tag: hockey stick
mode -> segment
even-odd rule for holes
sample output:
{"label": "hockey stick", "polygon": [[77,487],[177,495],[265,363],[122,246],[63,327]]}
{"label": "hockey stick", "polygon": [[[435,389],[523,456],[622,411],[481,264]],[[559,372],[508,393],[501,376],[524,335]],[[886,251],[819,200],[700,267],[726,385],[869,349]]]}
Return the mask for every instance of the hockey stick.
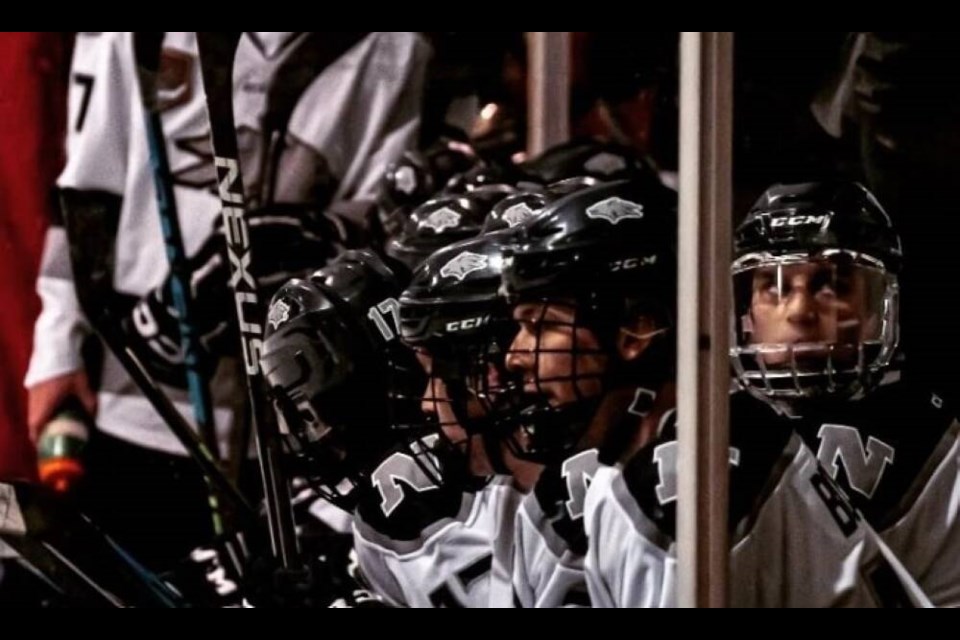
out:
{"label": "hockey stick", "polygon": [[256,435],[256,442],[267,507],[270,538],[273,553],[284,568],[295,568],[297,552],[295,531],[289,489],[280,467],[280,442],[275,418],[265,396],[260,364],[263,330],[261,322],[264,317],[256,283],[248,270],[252,261],[248,230],[246,225],[244,193],[236,137],[233,110],[233,67],[241,32],[197,32],[202,77],[207,104],[227,244],[227,251],[232,273],[230,284],[233,289],[244,364],[248,382],[252,428]]}
{"label": "hockey stick", "polygon": [[185,606],[183,599],[154,574],[139,564],[98,529],[66,500],[42,487],[17,483],[0,485],[0,538],[20,555],[20,560],[33,571],[42,576],[50,587],[67,600],[66,604],[77,606],[114,607],[139,606],[168,608]]}
{"label": "hockey stick", "polygon": [[[190,290],[191,274],[184,246],[161,119],[161,104],[157,93],[158,88],[162,42],[165,32],[135,32],[133,36],[134,52],[159,215],[171,274],[170,289],[178,317],[189,394],[197,427],[207,449],[219,460],[216,427],[209,385],[200,369],[200,346],[191,309]],[[215,535],[224,534],[223,515],[220,511],[217,493],[210,488],[209,499]]]}
{"label": "hockey stick", "polygon": [[112,278],[116,236],[118,231],[121,197],[104,192],[69,189],[62,189],[60,193],[64,222],[70,247],[70,257],[79,302],[88,320],[146,398],[199,466],[203,474],[221,493],[235,513],[246,521],[255,521],[255,512],[232,482],[225,476],[210,451],[160,388],[126,340],[118,322],[110,310],[113,297]]}
{"label": "hockey stick", "polygon": [[[260,155],[259,170],[259,191],[256,195],[255,206],[266,207],[275,204],[279,167],[287,142],[286,137],[290,121],[300,99],[313,82],[333,63],[363,39],[367,32],[309,32],[292,35],[285,46],[294,49],[280,65],[274,74],[267,92],[266,107],[261,117],[261,135],[266,147]],[[238,435],[239,451],[246,451],[250,435],[250,426],[248,421],[242,425]]]}

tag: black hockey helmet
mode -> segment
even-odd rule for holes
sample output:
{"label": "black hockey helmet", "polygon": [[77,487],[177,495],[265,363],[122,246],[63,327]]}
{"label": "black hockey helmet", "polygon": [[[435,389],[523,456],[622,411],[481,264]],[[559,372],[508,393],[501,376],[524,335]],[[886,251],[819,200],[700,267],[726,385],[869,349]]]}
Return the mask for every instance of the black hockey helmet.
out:
{"label": "black hockey helmet", "polygon": [[851,396],[875,386],[894,355],[899,333],[898,310],[899,291],[898,276],[902,263],[901,242],[886,212],[866,188],[855,182],[838,181],[773,186],[760,197],[735,232],[733,266],[734,311],[731,359],[741,385],[759,397],[787,405],[810,398]]}
{"label": "black hockey helmet", "polygon": [[400,283],[392,271],[372,252],[350,250],[306,279],[293,279],[281,288],[271,301],[261,361],[269,392],[287,429],[289,447],[303,465],[303,475],[316,481],[318,492],[347,510],[352,507],[353,491],[383,453],[396,444],[396,432],[390,428],[394,422],[411,423],[419,421],[417,397],[424,379],[412,353],[399,340],[398,322]]}

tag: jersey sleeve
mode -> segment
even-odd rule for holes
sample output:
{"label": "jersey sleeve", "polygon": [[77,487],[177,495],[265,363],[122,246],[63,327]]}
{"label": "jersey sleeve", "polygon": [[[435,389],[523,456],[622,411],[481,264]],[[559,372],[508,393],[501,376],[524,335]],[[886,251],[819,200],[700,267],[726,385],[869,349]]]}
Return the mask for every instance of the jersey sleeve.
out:
{"label": "jersey sleeve", "polygon": [[[123,34],[116,32],[81,32],[77,37],[71,64],[68,98],[67,163],[57,181],[59,187],[103,191],[119,196],[123,191],[132,88],[129,83],[130,68],[123,60],[130,57],[123,49],[131,44]],[[35,324],[33,349],[25,381],[27,387],[82,369],[81,346],[90,329],[80,309],[69,259],[69,246],[61,220],[55,219],[46,234],[42,260],[36,288],[43,306]]]}

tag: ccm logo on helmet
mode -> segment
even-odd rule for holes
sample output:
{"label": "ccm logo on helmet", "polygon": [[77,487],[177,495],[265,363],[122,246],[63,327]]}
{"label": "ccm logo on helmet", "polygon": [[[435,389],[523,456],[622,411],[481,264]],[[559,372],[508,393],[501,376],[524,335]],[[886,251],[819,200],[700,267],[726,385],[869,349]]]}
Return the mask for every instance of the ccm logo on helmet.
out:
{"label": "ccm logo on helmet", "polygon": [[490,315],[466,319],[447,323],[445,327],[447,332],[456,332],[477,329],[485,325],[490,319]]}
{"label": "ccm logo on helmet", "polygon": [[657,255],[651,255],[651,256],[628,258],[614,261],[610,263],[610,272],[616,272],[630,270],[642,267],[655,265],[657,261]]}
{"label": "ccm logo on helmet", "polygon": [[821,225],[828,220],[829,216],[827,213],[822,215],[809,215],[787,216],[771,219],[771,228],[789,227],[812,225]]}

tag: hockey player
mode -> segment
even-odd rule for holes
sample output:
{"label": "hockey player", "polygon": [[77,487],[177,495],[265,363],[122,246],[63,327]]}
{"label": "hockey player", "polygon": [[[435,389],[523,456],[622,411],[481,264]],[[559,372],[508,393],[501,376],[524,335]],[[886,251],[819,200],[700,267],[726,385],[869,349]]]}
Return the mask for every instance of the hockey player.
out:
{"label": "hockey player", "polygon": [[[492,541],[498,510],[508,489],[504,483],[471,476],[459,451],[436,444],[441,439],[435,425],[425,421],[419,411],[425,378],[411,351],[400,343],[397,321],[399,285],[389,268],[372,254],[347,254],[306,281],[295,280],[284,286],[273,300],[263,360],[265,374],[300,453],[302,474],[311,478],[321,496],[354,516],[354,537],[361,573],[376,592],[392,605],[423,607],[458,606],[487,606],[491,599]],[[501,597],[509,605],[509,589]]]}
{"label": "hockey player", "polygon": [[[502,237],[493,234],[459,242],[433,254],[418,268],[399,302],[403,341],[413,348],[428,378],[417,397],[433,428],[429,436],[415,439],[405,453],[398,454],[381,469],[401,482],[381,486],[394,487],[374,511],[360,508],[355,541],[363,573],[389,601],[410,606],[506,607],[511,605],[510,572],[513,519],[519,495],[508,473],[520,473],[501,458],[496,438],[483,438],[487,425],[501,415],[504,388],[497,374],[503,371],[503,335],[511,333],[496,295],[500,279]],[[433,504],[453,489],[458,497],[449,509],[419,507]],[[414,527],[404,533],[398,515],[420,512],[420,518],[406,517]]]}
{"label": "hockey player", "polygon": [[839,182],[773,186],[759,199],[737,230],[732,271],[735,294],[735,339],[732,362],[745,389],[798,419],[801,433],[821,464],[888,544],[936,606],[960,606],[960,564],[956,561],[960,532],[954,496],[958,483],[958,429],[955,410],[936,393],[916,388],[887,370],[898,341],[899,276],[903,262],[899,239],[882,207],[866,189],[855,183]]}
{"label": "hockey player", "polygon": [[[91,411],[98,403],[96,435],[89,448],[88,485],[91,509],[118,538],[151,566],[166,566],[208,536],[204,485],[176,441],[110,354],[106,354],[97,402],[80,358],[80,342],[90,330],[76,303],[64,231],[54,228],[49,234],[38,288],[44,307],[37,325],[33,356],[26,380],[32,407],[30,422],[34,435],[68,396],[78,396]],[[134,80],[131,33],[81,33],[73,60],[67,166],[59,180],[60,188],[99,200],[120,219],[113,283],[117,292],[142,299],[131,317],[132,339],[146,346],[142,351],[176,364],[176,351],[154,348],[162,343],[178,345],[176,334],[163,336],[159,328],[177,326],[159,316],[171,314],[160,293],[165,264],[143,126]],[[290,115],[284,153],[274,154],[277,184],[267,189],[275,202],[302,202],[319,194],[326,198],[362,198],[372,193],[385,165],[413,142],[417,119],[417,103],[407,88],[422,76],[427,50],[424,40],[412,33],[374,33],[359,38],[341,57],[341,62],[320,70]],[[164,110],[162,116],[187,251],[197,253],[220,211],[212,191],[214,171],[210,161],[209,136],[193,33],[167,33],[162,64]],[[238,55],[236,79],[238,122],[243,130],[267,110],[263,81],[304,38],[293,34],[247,34]],[[226,450],[239,392],[231,363],[222,362],[211,380],[222,449]],[[375,102],[385,107],[351,122],[362,129],[349,139],[366,144],[367,154],[354,153],[340,142],[342,112],[363,113]],[[318,101],[339,109],[311,109]],[[247,186],[264,186],[255,173]],[[187,412],[184,394],[174,399]],[[312,164],[293,159],[299,155],[315,160]],[[306,169],[297,181],[293,168]],[[251,169],[262,166],[252,160],[246,163]],[[342,93],[347,86],[364,90]]]}
{"label": "hockey player", "polygon": [[[627,412],[643,415],[663,383],[671,379],[672,351],[668,336],[674,298],[673,253],[675,195],[648,174],[647,179],[585,189],[550,204],[534,220],[519,228],[516,244],[508,248],[504,284],[519,328],[507,356],[507,368],[522,377],[525,400],[519,430],[507,437],[517,455],[547,465],[532,493],[525,497],[518,517],[514,566],[514,587],[518,603],[527,608],[590,604],[582,568],[587,544],[583,521],[584,498],[600,463],[600,448],[621,436],[605,432]],[[584,198],[593,204],[583,213],[579,207]]]}

